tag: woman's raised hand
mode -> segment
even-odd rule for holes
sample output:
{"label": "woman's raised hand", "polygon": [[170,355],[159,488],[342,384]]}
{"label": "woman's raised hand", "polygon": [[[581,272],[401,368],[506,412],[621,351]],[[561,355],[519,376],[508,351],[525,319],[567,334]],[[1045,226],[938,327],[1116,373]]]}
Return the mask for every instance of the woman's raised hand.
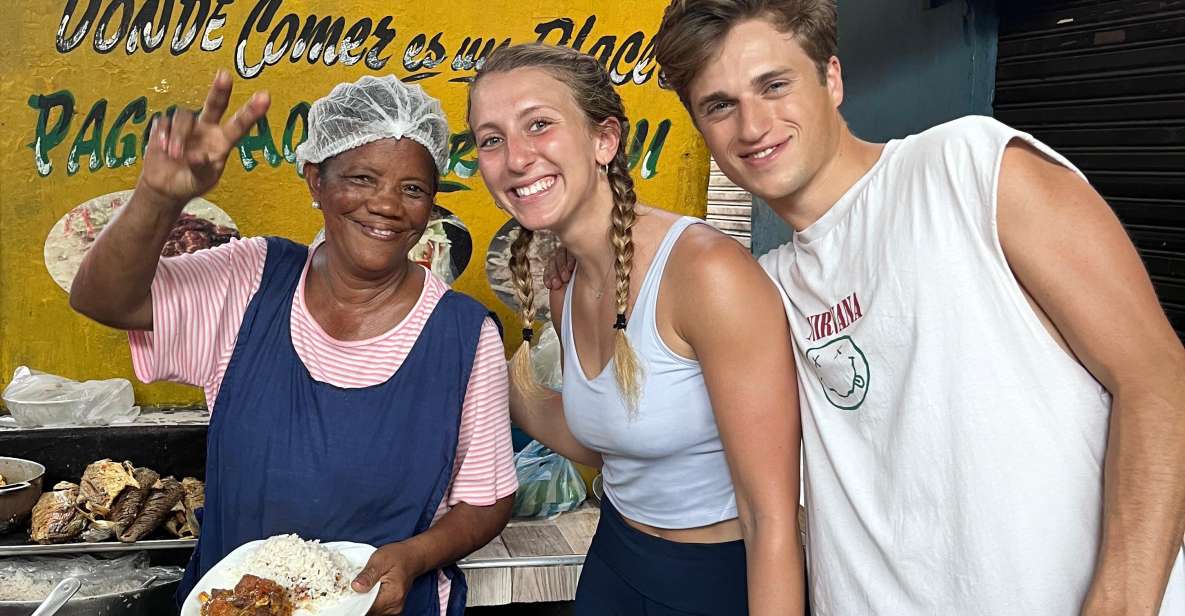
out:
{"label": "woman's raised hand", "polygon": [[232,79],[227,71],[220,69],[211,86],[199,116],[190,111],[178,109],[171,118],[163,116],[156,121],[151,129],[143,166],[137,188],[147,190],[154,198],[180,206],[212,189],[221,177],[228,157],[239,141],[266,112],[270,104],[270,96],[265,92],[257,92],[224,124],[223,119],[232,91]]}

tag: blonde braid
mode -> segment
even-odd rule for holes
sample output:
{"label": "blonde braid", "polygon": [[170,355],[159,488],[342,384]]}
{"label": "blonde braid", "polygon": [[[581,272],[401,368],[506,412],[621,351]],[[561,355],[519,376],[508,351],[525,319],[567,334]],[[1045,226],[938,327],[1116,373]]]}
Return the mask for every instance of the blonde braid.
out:
{"label": "blonde braid", "polygon": [[[616,119],[621,125],[621,136],[628,134],[628,121],[623,104],[606,69],[593,57],[569,48],[532,43],[499,48],[489,55],[470,84],[469,111],[472,111],[473,93],[486,75],[504,73],[523,68],[541,68],[568,86],[592,127],[603,128],[607,120]],[[617,152],[605,171],[613,196],[611,239],[615,257],[617,319],[613,325],[616,330],[614,356],[616,379],[631,418],[636,415],[644,374],[625,333],[634,251],[632,232],[636,220],[634,183],[629,173],[623,139],[619,139]],[[522,369],[512,368],[515,373],[514,381],[522,387],[529,382],[538,390],[543,390],[534,380],[527,358],[520,358],[521,347],[513,361],[525,365]],[[521,266],[522,274],[515,269],[516,287],[520,287],[519,279],[528,281],[525,261]],[[527,305],[521,296],[528,290],[519,288],[520,304]],[[525,322],[533,321],[533,312],[524,315]]]}
{"label": "blonde braid", "polygon": [[630,175],[622,146],[608,167],[607,174],[613,195],[614,205],[611,216],[612,228],[611,242],[614,249],[616,281],[616,306],[617,316],[614,326],[616,330],[614,352],[615,376],[630,415],[636,415],[643,377],[641,366],[625,332],[634,253],[633,228],[636,222],[636,198],[633,181]]}
{"label": "blonde braid", "polygon": [[523,327],[522,332],[523,342],[511,358],[511,378],[522,394],[530,398],[537,398],[543,395],[543,389],[535,379],[531,360],[530,345],[534,333],[533,328],[536,313],[534,284],[530,273],[529,250],[533,236],[533,231],[519,226],[516,237],[511,245],[511,255],[510,266],[516,299],[519,304],[519,312]]}

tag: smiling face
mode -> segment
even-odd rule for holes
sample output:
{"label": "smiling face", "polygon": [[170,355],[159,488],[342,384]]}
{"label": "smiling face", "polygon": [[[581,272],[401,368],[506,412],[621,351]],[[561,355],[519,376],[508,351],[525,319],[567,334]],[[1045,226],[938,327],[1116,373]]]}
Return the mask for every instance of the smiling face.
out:
{"label": "smiling face", "polygon": [[867,358],[863,352],[849,336],[841,336],[825,345],[807,350],[808,370],[813,372],[824,394],[832,405],[844,410],[854,410],[860,407],[867,395],[869,386],[870,370]]}
{"label": "smiling face", "polygon": [[842,120],[838,111],[843,94],[839,63],[834,57],[828,62],[825,83],[821,83],[817,66],[791,34],[779,32],[768,19],[745,20],[730,29],[716,54],[687,86],[688,109],[722,171],[738,185],[772,203],[801,193],[835,154],[841,134]]}
{"label": "smiling face", "polygon": [[471,95],[470,120],[478,150],[479,170],[492,197],[523,226],[532,230],[555,230],[570,225],[580,205],[593,199],[608,187],[597,168],[612,161],[618,145],[617,132],[593,126],[568,87],[543,69],[522,68],[484,76]]}
{"label": "smiling face", "polygon": [[407,264],[409,251],[415,246],[426,228],[433,204],[436,168],[432,158],[423,146],[409,139],[382,139],[343,152],[319,164],[306,166],[306,177],[313,199],[320,203],[325,222],[326,245],[343,266],[362,276],[381,276]]}

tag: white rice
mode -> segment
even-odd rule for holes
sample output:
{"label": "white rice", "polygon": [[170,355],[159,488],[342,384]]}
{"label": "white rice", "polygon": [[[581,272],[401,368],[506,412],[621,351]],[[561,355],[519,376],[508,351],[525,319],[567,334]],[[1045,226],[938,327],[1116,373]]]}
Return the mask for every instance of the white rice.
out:
{"label": "white rice", "polygon": [[[37,576],[21,572],[17,572],[9,575],[0,575],[0,602],[27,602],[44,601],[61,580]],[[142,585],[142,580],[126,580],[120,581],[111,580],[100,583],[84,583],[74,596],[78,598],[91,597],[134,590]]]}
{"label": "white rice", "polygon": [[248,574],[274,581],[289,590],[294,604],[297,608],[312,609],[319,603],[334,601],[350,590],[350,583],[358,572],[343,556],[326,548],[318,540],[306,541],[294,534],[270,537],[247,557],[239,567],[239,575]]}

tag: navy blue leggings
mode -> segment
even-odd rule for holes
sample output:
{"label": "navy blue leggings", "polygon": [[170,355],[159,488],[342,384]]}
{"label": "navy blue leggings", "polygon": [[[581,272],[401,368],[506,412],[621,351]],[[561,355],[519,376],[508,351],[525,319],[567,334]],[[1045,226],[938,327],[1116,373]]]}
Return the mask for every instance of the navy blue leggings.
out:
{"label": "navy blue leggings", "polygon": [[601,517],[583,568],[575,598],[575,616],[746,616],[748,612],[745,549],[742,541],[712,544],[677,543],[648,535],[628,526],[606,497],[602,502]]}

